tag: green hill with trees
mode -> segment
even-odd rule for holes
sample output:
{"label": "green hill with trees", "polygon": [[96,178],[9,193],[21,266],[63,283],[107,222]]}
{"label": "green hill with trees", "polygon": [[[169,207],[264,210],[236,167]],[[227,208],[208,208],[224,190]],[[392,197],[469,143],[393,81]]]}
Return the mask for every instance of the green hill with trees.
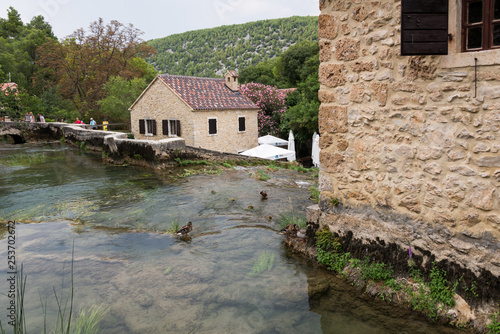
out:
{"label": "green hill with trees", "polygon": [[301,41],[313,42],[318,40],[318,18],[314,16],[294,17],[266,20],[247,23],[186,32],[158,39],[148,41],[148,44],[156,48],[157,54],[147,60],[158,71],[169,74],[208,77],[214,77],[223,76],[227,69],[237,70],[279,57],[286,50],[291,46]]}

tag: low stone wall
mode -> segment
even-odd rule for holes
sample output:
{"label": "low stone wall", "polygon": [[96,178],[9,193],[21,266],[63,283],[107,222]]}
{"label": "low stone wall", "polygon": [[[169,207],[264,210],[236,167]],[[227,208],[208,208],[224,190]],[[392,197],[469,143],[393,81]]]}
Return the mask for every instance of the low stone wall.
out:
{"label": "low stone wall", "polygon": [[110,160],[121,163],[126,160],[130,162],[135,161],[142,161],[150,165],[163,166],[176,164],[173,159],[179,158],[183,160],[197,160],[220,161],[228,160],[241,161],[259,161],[259,159],[233,154],[207,150],[186,146],[183,138],[174,138],[159,140],[143,140],[127,139],[127,134],[118,132],[95,130],[87,129],[87,125],[82,125],[62,123],[35,123],[13,122],[1,122],[0,127],[0,136],[7,135],[12,137],[16,143],[39,141],[61,140],[63,137],[65,142],[82,145],[89,149],[97,151],[104,151]]}

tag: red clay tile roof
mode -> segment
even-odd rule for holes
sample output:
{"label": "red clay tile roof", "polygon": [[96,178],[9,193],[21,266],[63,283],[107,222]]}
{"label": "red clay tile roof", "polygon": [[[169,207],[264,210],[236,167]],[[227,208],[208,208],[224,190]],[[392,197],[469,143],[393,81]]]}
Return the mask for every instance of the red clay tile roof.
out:
{"label": "red clay tile roof", "polygon": [[258,109],[258,107],[238,91],[233,91],[226,86],[224,79],[195,77],[171,75],[162,74],[158,76],[164,82],[186,102],[190,106],[195,110],[207,110],[248,109]]}
{"label": "red clay tile roof", "polygon": [[283,92],[287,95],[297,90],[297,88],[286,88],[285,89],[281,89],[279,90]]}
{"label": "red clay tile roof", "polygon": [[17,84],[13,82],[8,82],[10,83],[5,83],[1,84],[0,90],[3,91],[7,90],[8,88],[13,89],[17,89]]}

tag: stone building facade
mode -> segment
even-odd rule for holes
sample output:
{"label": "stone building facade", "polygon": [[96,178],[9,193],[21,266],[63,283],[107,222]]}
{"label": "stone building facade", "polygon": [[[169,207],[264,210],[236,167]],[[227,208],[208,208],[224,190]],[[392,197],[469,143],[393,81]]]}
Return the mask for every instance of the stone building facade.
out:
{"label": "stone building facade", "polygon": [[156,140],[179,137],[184,138],[187,146],[223,152],[236,153],[249,149],[258,145],[258,123],[257,118],[258,108],[249,100],[239,92],[238,75],[233,71],[229,71],[223,79],[188,77],[184,76],[162,75],[157,76],[130,108],[131,114],[131,131],[137,139]]}
{"label": "stone building facade", "polygon": [[[397,0],[368,1],[364,0],[320,0],[319,34],[320,54],[319,78],[321,82],[319,120],[321,154],[319,224],[328,226],[343,239],[344,245],[362,257],[365,250],[396,267],[408,261],[410,246],[419,266],[429,269],[433,261],[457,279],[462,276],[466,285],[476,281],[482,287],[482,298],[499,298],[500,291],[500,49],[468,50],[462,34],[463,16],[462,0],[444,1],[447,8],[447,55],[402,55],[402,2]],[[432,1],[422,0],[423,5],[432,5]]]}

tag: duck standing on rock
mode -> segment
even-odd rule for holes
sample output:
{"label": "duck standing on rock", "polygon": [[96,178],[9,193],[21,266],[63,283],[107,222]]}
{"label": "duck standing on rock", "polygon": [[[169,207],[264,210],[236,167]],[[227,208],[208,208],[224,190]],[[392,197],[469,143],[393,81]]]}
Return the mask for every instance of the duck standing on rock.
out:
{"label": "duck standing on rock", "polygon": [[262,199],[267,199],[268,194],[267,193],[267,192],[263,190],[263,191],[260,192],[261,198]]}
{"label": "duck standing on rock", "polygon": [[182,226],[176,233],[180,236],[186,236],[191,230],[192,232],[192,223],[190,220],[186,225]]}
{"label": "duck standing on rock", "polygon": [[298,230],[299,230],[299,226],[295,224],[290,224],[288,225],[280,231],[280,234],[283,234],[289,236],[294,236],[296,235]]}

